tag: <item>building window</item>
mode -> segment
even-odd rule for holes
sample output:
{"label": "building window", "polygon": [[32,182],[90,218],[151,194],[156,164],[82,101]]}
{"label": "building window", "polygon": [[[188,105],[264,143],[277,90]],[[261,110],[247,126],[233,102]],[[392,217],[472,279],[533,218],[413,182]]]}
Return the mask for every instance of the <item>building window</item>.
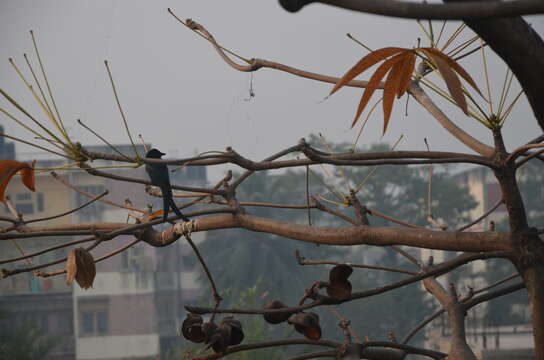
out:
{"label": "building window", "polygon": [[30,215],[36,212],[42,212],[45,210],[44,199],[44,193],[36,193],[35,198],[35,204],[32,194],[29,192],[25,193],[17,193],[15,196],[15,207],[17,212],[26,215]]}
{"label": "building window", "polygon": [[103,335],[107,333],[108,329],[107,312],[105,311],[86,311],[82,312],[81,321],[81,335]]}
{"label": "building window", "polygon": [[16,201],[31,201],[31,193],[17,193],[16,196]]}
{"label": "building window", "polygon": [[44,194],[42,193],[37,193],[36,196],[36,202],[37,212],[43,212],[44,210]]}
{"label": "building window", "polygon": [[15,206],[16,211],[21,214],[26,215],[33,214],[34,212],[34,207],[32,202],[28,202],[30,203],[16,203]]}
{"label": "building window", "polygon": [[93,336],[104,335],[108,333],[108,305],[107,300],[86,300],[84,301],[80,301],[79,305],[80,319],[80,336]]}
{"label": "building window", "polygon": [[[102,217],[102,213],[105,208],[103,203],[97,201],[83,208],[77,212],[80,219],[85,219],[85,221],[100,221]],[[78,187],[83,191],[92,195],[95,196],[99,195],[104,192],[105,188],[103,185],[88,185]],[[80,193],[76,193],[75,198],[76,206],[80,206],[92,199]]]}

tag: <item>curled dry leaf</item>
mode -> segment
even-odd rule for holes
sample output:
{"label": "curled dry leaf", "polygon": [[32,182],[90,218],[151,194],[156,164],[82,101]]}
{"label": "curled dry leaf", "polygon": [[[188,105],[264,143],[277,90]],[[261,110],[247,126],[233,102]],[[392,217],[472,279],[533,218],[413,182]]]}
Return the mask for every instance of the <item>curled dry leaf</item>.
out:
{"label": "curled dry leaf", "polygon": [[35,160],[32,164],[10,160],[0,160],[0,201],[5,201],[5,191],[10,181],[15,174],[20,171],[21,176],[22,180],[26,187],[32,191],[35,191],[35,179],[34,170]]}
{"label": "curled dry leaf", "polygon": [[96,269],[94,260],[91,254],[84,248],[71,249],[68,256],[65,269],[66,269],[67,277],[66,281],[68,285],[72,284],[74,278],[81,288],[86,289],[92,287],[96,273]]}

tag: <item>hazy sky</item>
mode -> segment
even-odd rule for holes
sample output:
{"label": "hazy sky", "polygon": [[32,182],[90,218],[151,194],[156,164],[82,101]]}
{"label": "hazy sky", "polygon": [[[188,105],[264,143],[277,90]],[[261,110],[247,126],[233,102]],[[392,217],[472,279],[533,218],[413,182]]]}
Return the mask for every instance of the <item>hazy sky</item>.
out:
{"label": "hazy sky", "polygon": [[[286,13],[275,0],[259,1],[242,0],[214,1],[199,0],[157,1],[1,0],[0,8],[1,87],[43,119],[31,96],[6,60],[11,57],[27,72],[22,54],[26,52],[35,60],[29,30],[35,30],[41,53],[61,114],[73,137],[83,143],[95,144],[99,141],[74,122],[79,118],[114,143],[128,143],[102,60],[109,60],[121,101],[134,135],[140,134],[170,156],[185,157],[201,151],[220,150],[232,145],[241,154],[257,160],[294,144],[302,137],[321,131],[330,141],[353,141],[357,131],[349,129],[362,89],[346,89],[322,102],[332,86],[299,78],[270,69],[263,69],[254,74],[253,85],[255,97],[248,101],[251,76],[231,69],[222,61],[207,42],[178,23],[165,9],[170,6],[182,18],[192,18],[207,27],[221,44],[248,58],[258,57],[329,75],[341,75],[367,52],[345,36],[348,31],[374,49],[386,46],[411,47],[417,45],[417,37],[427,44],[416,22],[355,13],[318,4],[310,6],[295,14]],[[412,100],[409,105],[409,117],[404,116],[405,99],[396,103],[388,131],[382,140],[392,142],[401,134],[406,135],[400,149],[424,149],[423,138],[428,138],[434,150],[464,151],[468,149],[452,138]],[[516,108],[505,128],[507,146],[518,145],[541,133],[527,104],[524,100]],[[459,109],[447,105],[446,111],[458,124],[483,141],[490,142],[489,132],[474,120],[464,117]],[[383,120],[381,109],[371,117],[360,141],[361,145],[380,141]],[[497,95],[503,80],[505,68],[499,60],[492,63],[493,91]],[[9,134],[29,139],[29,135],[2,114],[0,122]],[[481,81],[481,57],[475,57],[474,61],[463,61],[462,65]],[[544,33],[544,17],[535,17],[530,20],[537,31]],[[23,119],[20,113],[2,98],[0,106]],[[16,150],[26,157],[35,156],[28,147],[18,145]],[[450,34],[459,23],[447,24],[445,34]]]}

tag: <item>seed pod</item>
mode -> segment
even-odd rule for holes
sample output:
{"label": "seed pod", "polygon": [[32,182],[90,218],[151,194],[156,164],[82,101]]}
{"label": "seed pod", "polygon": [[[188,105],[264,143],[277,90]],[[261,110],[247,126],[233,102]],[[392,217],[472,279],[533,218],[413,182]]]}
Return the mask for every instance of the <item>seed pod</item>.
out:
{"label": "seed pod", "polygon": [[[281,323],[285,321],[289,318],[291,314],[289,313],[276,313],[272,314],[263,314],[265,321],[271,324],[277,324]],[[277,309],[287,308],[287,306],[281,302],[277,300],[273,300],[265,305],[264,309],[268,310]]]}
{"label": "seed pod", "polygon": [[329,281],[332,282],[339,281],[343,281],[347,280],[352,273],[353,271],[352,267],[348,265],[342,264],[340,265],[335,266],[330,270],[329,277]]}
{"label": "seed pod", "polygon": [[187,316],[183,322],[182,327],[182,333],[185,339],[197,343],[202,343],[205,339],[205,335],[202,329],[203,320],[201,316],[196,314],[188,313]]}
{"label": "seed pod", "polygon": [[224,318],[221,322],[221,326],[229,327],[230,334],[229,341],[229,345],[237,345],[242,342],[244,338],[244,334],[241,323],[237,320],[230,316]]}
{"label": "seed pod", "polygon": [[329,296],[336,300],[342,301],[348,299],[351,295],[352,290],[352,286],[348,279],[348,278],[354,270],[350,266],[346,265],[337,265],[330,270],[329,277],[329,284],[327,288],[327,292]]}
{"label": "seed pod", "polygon": [[212,322],[207,322],[202,325],[202,331],[204,334],[204,340],[206,345],[211,345],[214,336],[218,329],[218,325]]}
{"label": "seed pod", "polygon": [[314,313],[309,312],[307,313],[300,313],[294,314],[288,319],[288,323],[294,325],[296,331],[302,334],[307,338],[313,340],[319,340],[321,337],[321,329],[319,323],[319,319],[318,315]]}

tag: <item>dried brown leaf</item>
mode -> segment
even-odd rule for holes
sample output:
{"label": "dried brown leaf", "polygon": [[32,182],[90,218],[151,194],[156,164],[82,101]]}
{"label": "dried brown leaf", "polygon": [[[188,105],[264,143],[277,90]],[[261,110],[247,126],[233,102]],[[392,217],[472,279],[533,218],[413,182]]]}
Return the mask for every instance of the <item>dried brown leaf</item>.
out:
{"label": "dried brown leaf", "polygon": [[92,287],[96,273],[96,269],[94,260],[92,256],[86,249],[82,248],[76,248],[75,252],[76,272],[75,277],[76,282],[80,285],[81,288],[86,289]]}
{"label": "dried brown leaf", "polygon": [[449,66],[451,68],[455,71],[464,79],[483,97],[483,95],[478,87],[475,82],[466,70],[462,67],[453,59],[447,55],[438,50],[434,48],[422,48],[422,50],[426,50],[427,52],[432,54],[444,60]]}
{"label": "dried brown leaf", "polygon": [[33,164],[32,166],[27,163],[10,160],[0,160],[0,201],[4,201],[4,197],[5,191],[10,181],[15,174],[20,170],[23,182],[32,192],[35,188],[34,183],[34,177]]}
{"label": "dried brown leaf", "polygon": [[406,54],[407,53],[403,53],[403,59],[395,64],[393,66],[386,79],[383,94],[383,99],[382,103],[383,107],[384,117],[383,133],[385,134],[388,124],[392,110],[394,100],[395,96],[398,92],[403,71],[403,67],[405,62]]}
{"label": "dried brown leaf", "polygon": [[441,56],[437,56],[432,52],[428,51],[428,49],[424,48],[420,50],[422,50],[427,56],[432,63],[436,66],[438,70],[442,75],[445,82],[448,88],[449,92],[453,99],[462,110],[466,114],[468,114],[468,109],[465,97],[463,93],[462,86],[458,76],[452,69],[446,61]]}
{"label": "dried brown leaf", "polygon": [[36,161],[35,159],[30,166],[27,166],[23,167],[20,173],[22,180],[26,187],[32,191],[35,191],[35,174],[34,169]]}
{"label": "dried brown leaf", "polygon": [[406,51],[403,66],[403,72],[400,80],[398,89],[397,94],[397,98],[402,97],[407,90],[410,84],[412,77],[413,72],[415,67],[416,55],[414,51],[408,50],[410,51]]}
{"label": "dried brown leaf", "polygon": [[366,87],[362,96],[354,119],[351,126],[352,127],[355,125],[361,114],[382,79],[392,66],[399,62],[403,60],[403,54],[399,54],[387,60],[379,66],[371,77]]}
{"label": "dried brown leaf", "polygon": [[341,88],[367,69],[379,62],[402,51],[407,50],[403,48],[391,47],[381,48],[370,53],[365,56],[354,65],[351,69],[346,72],[340,80],[339,80],[329,94],[331,95]]}
{"label": "dried brown leaf", "polygon": [[66,273],[66,283],[69,287],[71,285],[75,277],[77,270],[76,260],[75,249],[71,249],[69,253],[67,259],[65,267]]}

